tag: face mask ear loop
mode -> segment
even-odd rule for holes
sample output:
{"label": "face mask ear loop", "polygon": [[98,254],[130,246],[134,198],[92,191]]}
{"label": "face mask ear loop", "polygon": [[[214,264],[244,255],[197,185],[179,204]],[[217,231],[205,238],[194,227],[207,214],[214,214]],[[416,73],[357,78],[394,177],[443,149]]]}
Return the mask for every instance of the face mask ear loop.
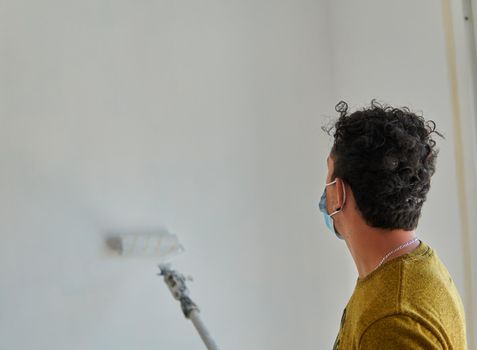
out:
{"label": "face mask ear loop", "polygon": [[[334,213],[329,214],[329,216],[332,216],[340,212],[341,212],[346,200],[346,192],[344,182],[343,185],[343,202],[341,207],[333,212]],[[336,180],[334,180],[334,181],[326,185],[330,185],[337,182],[336,181]]]}

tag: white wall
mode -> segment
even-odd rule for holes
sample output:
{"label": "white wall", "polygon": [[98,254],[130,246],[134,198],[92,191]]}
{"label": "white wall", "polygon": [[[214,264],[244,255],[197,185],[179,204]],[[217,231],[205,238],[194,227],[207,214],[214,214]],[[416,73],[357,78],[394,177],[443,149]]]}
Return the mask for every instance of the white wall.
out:
{"label": "white wall", "polygon": [[458,207],[464,207],[463,214],[467,214],[468,234],[464,242],[466,251],[470,253],[466,258],[466,264],[467,274],[472,276],[467,282],[468,295],[473,295],[473,303],[467,302],[467,317],[472,310],[473,322],[469,322],[468,332],[474,344],[477,340],[477,325],[475,317],[477,313],[477,257],[473,252],[477,251],[477,238],[475,234],[477,230],[477,216],[473,213],[477,212],[477,101],[476,97],[477,71],[477,43],[475,35],[477,31],[475,25],[477,18],[477,9],[474,5],[470,8],[471,1],[447,1],[449,10],[444,13],[452,24],[454,34],[453,51],[455,59],[456,90],[457,94],[456,100],[460,113],[459,124],[461,129],[456,129],[461,134],[458,152],[461,156],[463,165],[459,181],[465,186],[461,199],[463,203]]}
{"label": "white wall", "polygon": [[331,349],[342,311],[355,283],[356,272],[344,244],[326,231],[317,207],[326,174],[325,159],[331,141],[319,128],[330,117],[335,117],[333,106],[340,98],[361,106],[376,97],[383,101],[422,109],[425,116],[435,120],[448,139],[441,141],[439,164],[419,235],[438,250],[461,288],[463,278],[453,165],[450,107],[440,9],[434,2],[346,1],[200,1],[84,1],[80,2],[15,0],[0,2],[0,157],[3,167],[0,176],[0,349],[203,349],[198,336],[158,277],[154,261],[108,259],[101,250],[104,233],[116,230],[150,229],[164,225],[179,235],[188,252],[175,261],[181,271],[196,277],[190,288],[214,337],[223,349]]}
{"label": "white wall", "polygon": [[159,277],[154,262],[107,259],[101,252],[103,234],[110,231],[165,226],[179,235],[187,250],[175,266],[196,278],[190,288],[214,337],[224,349],[278,349],[332,347],[345,294],[337,301],[332,296],[350,276],[329,276],[330,263],[340,266],[342,247],[324,229],[317,206],[324,179],[327,140],[320,129],[323,114],[331,111],[327,10],[325,1],[204,1],[14,1],[1,2],[1,112],[0,235],[0,349],[203,349],[200,339]]}

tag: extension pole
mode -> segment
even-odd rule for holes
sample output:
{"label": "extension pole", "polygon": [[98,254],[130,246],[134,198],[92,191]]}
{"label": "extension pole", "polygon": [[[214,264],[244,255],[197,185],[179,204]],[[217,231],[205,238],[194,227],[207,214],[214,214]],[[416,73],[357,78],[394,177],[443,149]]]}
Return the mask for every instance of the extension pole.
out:
{"label": "extension pole", "polygon": [[183,275],[171,269],[166,265],[159,265],[160,273],[159,275],[164,276],[164,280],[175,299],[179,300],[183,312],[185,317],[191,320],[208,350],[219,350],[218,346],[217,346],[200,317],[198,306],[190,299],[189,292],[185,283],[186,279]]}
{"label": "extension pole", "polygon": [[198,310],[194,310],[189,314],[189,319],[191,320],[199,334],[206,346],[208,350],[219,350],[218,346],[216,344],[210,335],[208,331],[200,317]]}

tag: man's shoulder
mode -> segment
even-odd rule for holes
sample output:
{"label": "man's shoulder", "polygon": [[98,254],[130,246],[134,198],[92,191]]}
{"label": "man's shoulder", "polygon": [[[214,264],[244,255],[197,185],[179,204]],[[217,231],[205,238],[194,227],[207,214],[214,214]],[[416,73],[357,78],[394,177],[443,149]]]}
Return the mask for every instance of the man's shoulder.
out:
{"label": "man's shoulder", "polygon": [[378,332],[382,325],[388,325],[393,322],[397,329],[416,323],[422,328],[424,333],[428,331],[439,339],[447,338],[460,339],[465,335],[465,323],[463,306],[457,289],[449,273],[435,252],[429,246],[421,245],[418,251],[396,259],[390,262],[363,280],[359,281],[348,306],[349,316],[354,319],[356,334],[363,334],[372,326],[370,334]]}
{"label": "man's shoulder", "polygon": [[443,305],[451,304],[460,307],[462,303],[457,289],[448,271],[433,249],[423,243],[413,252],[402,256],[389,262],[362,280],[358,280],[352,299],[354,306],[360,308],[363,314],[373,315],[376,319],[386,315],[404,312],[412,314],[415,312],[420,313],[424,309],[430,310],[436,308],[434,314],[438,315]]}
{"label": "man's shoulder", "polygon": [[428,326],[408,315],[402,313],[389,315],[376,320],[372,323],[364,330],[359,339],[358,344],[358,349],[375,349],[379,348],[392,349],[413,349],[417,348],[432,349],[443,349],[444,347],[441,341],[432,328],[428,328]]}
{"label": "man's shoulder", "polygon": [[448,271],[433,249],[423,242],[416,250],[390,261],[363,279],[358,281],[353,296],[366,307],[373,307],[386,308],[385,314],[401,313],[403,306],[410,306],[428,301],[434,303],[441,298],[454,297],[458,292]]}

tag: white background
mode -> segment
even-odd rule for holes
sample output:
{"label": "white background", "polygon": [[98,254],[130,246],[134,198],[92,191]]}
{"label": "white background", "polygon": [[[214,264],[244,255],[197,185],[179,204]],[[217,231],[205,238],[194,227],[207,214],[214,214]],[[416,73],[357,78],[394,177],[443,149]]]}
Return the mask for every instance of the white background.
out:
{"label": "white background", "polygon": [[338,330],[341,313],[353,289],[357,275],[344,243],[327,231],[317,208],[326,175],[326,158],[332,140],[319,128],[335,116],[334,105],[343,98],[353,109],[368,104],[372,98],[398,106],[406,105],[435,121],[447,139],[438,141],[441,156],[417,235],[437,250],[464,296],[464,272],[456,184],[451,107],[441,7],[436,1],[204,1],[124,0],[114,1],[0,0],[0,246],[0,349],[204,349],[201,341],[160,278],[154,260],[113,259],[102,252],[104,235],[111,232],[148,230],[163,226],[178,234],[187,251],[175,261],[177,269],[196,278],[189,287],[213,336],[222,349],[330,349]]}

